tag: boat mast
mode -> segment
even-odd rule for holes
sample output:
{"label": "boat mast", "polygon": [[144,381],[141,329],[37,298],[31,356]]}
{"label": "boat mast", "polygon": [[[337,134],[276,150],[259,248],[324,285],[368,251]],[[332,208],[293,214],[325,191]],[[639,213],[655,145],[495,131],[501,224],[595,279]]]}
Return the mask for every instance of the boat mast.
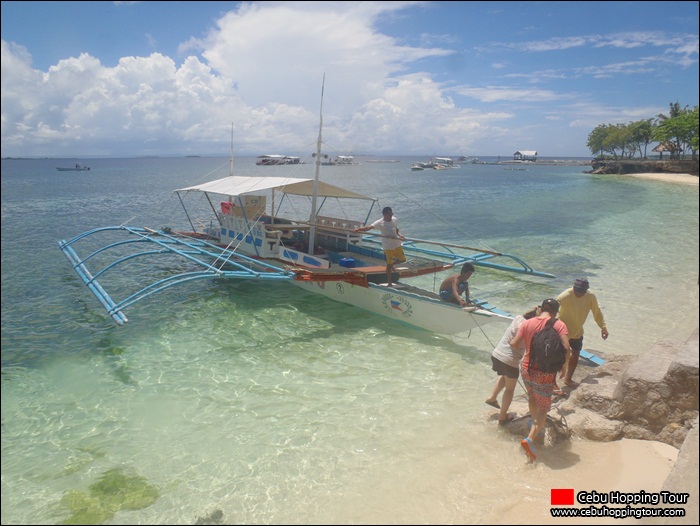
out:
{"label": "boat mast", "polygon": [[233,136],[233,124],[232,122],[231,131],[231,149],[230,164],[229,175],[233,177],[233,163],[234,157]]}
{"label": "boat mast", "polygon": [[314,254],[315,241],[315,232],[317,205],[318,187],[320,171],[321,161],[322,129],[323,124],[322,115],[323,98],[325,82],[325,72],[323,76],[320,111],[320,119],[319,132],[317,142],[315,176],[313,184],[313,189],[311,206],[309,240],[309,246],[308,253],[312,255]]}
{"label": "boat mast", "polygon": [[[229,166],[229,176],[233,178],[233,169],[234,157],[233,134],[233,123],[232,121],[231,130],[231,152]],[[232,204],[233,204],[233,197],[229,196],[228,198],[228,202]],[[242,207],[242,202],[241,205]]]}

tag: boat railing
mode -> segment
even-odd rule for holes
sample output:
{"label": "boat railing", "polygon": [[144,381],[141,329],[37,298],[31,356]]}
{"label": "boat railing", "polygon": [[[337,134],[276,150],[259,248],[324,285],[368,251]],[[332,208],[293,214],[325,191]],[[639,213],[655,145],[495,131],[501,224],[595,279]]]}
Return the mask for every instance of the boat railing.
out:
{"label": "boat railing", "polygon": [[316,240],[319,245],[323,247],[335,250],[347,250],[348,246],[358,243],[362,238],[361,234],[353,232],[353,229],[363,226],[361,222],[327,216],[317,216],[314,223],[308,223],[308,226],[316,226]]}
{"label": "boat railing", "polygon": [[362,222],[326,216],[316,216],[316,226],[329,229],[342,231],[346,231],[363,226]]}

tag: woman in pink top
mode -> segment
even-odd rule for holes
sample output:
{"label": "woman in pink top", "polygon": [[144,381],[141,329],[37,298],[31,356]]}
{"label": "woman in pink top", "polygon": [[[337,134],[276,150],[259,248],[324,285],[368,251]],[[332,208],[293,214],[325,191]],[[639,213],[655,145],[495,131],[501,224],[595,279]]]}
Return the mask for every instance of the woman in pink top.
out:
{"label": "woman in pink top", "polygon": [[[525,321],[520,327],[517,334],[510,342],[511,348],[517,348],[525,346],[525,352],[520,371],[528,396],[528,404],[533,424],[530,429],[528,437],[522,440],[521,445],[529,460],[534,462],[536,458],[533,445],[533,441],[544,428],[547,414],[551,406],[551,399],[556,379],[556,372],[549,373],[537,370],[536,365],[530,366],[530,352],[531,342],[534,334],[543,328],[550,318],[555,318],[559,309],[559,303],[554,299],[550,298],[543,301],[541,307],[542,311],[540,315]],[[567,326],[558,319],[554,324],[554,329],[559,333],[562,343],[569,354],[570,350]]]}

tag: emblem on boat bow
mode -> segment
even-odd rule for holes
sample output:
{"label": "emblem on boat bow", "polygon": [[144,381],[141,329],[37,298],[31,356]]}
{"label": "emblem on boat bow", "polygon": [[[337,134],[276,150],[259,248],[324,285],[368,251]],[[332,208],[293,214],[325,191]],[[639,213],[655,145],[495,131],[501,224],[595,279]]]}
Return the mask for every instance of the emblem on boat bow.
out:
{"label": "emblem on boat bow", "polygon": [[381,298],[382,303],[385,309],[393,314],[399,313],[406,317],[410,317],[412,314],[412,307],[410,301],[404,297],[388,293],[384,293]]}

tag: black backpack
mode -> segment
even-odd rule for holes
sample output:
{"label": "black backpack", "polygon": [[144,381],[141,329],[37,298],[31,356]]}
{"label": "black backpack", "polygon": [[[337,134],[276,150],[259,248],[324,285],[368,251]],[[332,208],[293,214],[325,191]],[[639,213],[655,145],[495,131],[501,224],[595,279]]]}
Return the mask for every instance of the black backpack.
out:
{"label": "black backpack", "polygon": [[566,360],[567,351],[561,341],[559,333],[553,328],[557,318],[552,318],[546,322],[544,327],[533,335],[530,347],[530,352],[529,369],[533,367],[542,372],[551,373],[556,373],[562,368]]}

